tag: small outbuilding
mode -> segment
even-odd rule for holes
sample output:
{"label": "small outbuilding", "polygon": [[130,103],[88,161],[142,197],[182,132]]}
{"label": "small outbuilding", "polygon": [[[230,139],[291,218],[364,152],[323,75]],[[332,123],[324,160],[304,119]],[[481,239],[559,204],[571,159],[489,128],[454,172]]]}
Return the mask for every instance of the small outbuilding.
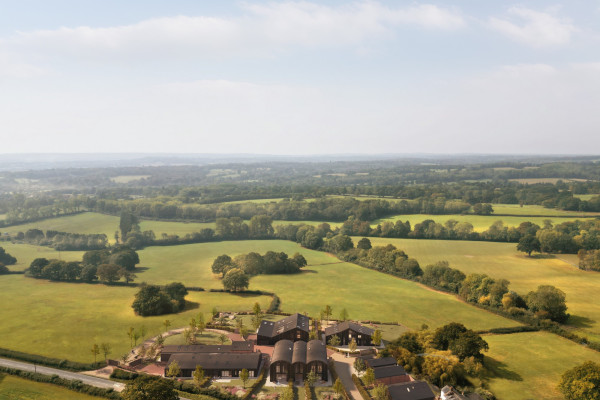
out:
{"label": "small outbuilding", "polygon": [[372,338],[374,330],[356,323],[349,321],[345,321],[325,329],[325,335],[326,343],[328,343],[333,336],[338,336],[340,339],[340,345],[347,345],[354,339],[358,346],[372,346]]}
{"label": "small outbuilding", "polygon": [[371,368],[373,369],[381,367],[392,366],[396,366],[397,364],[397,360],[393,357],[384,357],[380,358],[366,357],[361,357],[365,364],[367,368]]}
{"label": "small outbuilding", "polygon": [[384,366],[378,367],[373,369],[375,378],[377,382],[382,384],[389,385],[400,383],[410,382],[411,380],[410,375],[407,374],[403,367],[396,365],[390,366]]}

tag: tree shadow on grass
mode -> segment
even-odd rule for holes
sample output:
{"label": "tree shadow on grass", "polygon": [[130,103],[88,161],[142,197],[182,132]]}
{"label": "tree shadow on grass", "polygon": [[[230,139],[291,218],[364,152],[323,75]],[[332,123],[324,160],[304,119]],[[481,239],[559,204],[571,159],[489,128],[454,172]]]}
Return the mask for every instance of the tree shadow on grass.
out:
{"label": "tree shadow on grass", "polygon": [[186,300],[184,309],[179,312],[185,312],[191,310],[197,309],[200,307],[200,303],[194,302],[187,300]]}
{"label": "tree shadow on grass", "polygon": [[227,293],[227,294],[239,297],[246,298],[256,298],[267,295],[262,293],[261,294],[257,293],[237,292],[221,292],[223,293]]}
{"label": "tree shadow on grass", "polygon": [[482,378],[486,379],[490,379],[499,378],[514,381],[523,381],[521,375],[509,369],[505,363],[499,361],[485,355],[484,362],[485,369],[482,373]]}
{"label": "tree shadow on grass", "polygon": [[132,272],[137,273],[145,272],[146,271],[150,269],[147,267],[136,267],[134,272],[133,270]]}
{"label": "tree shadow on grass", "polygon": [[556,256],[552,254],[548,254],[542,253],[543,254],[538,253],[537,254],[533,254],[530,256],[528,256],[528,258],[535,259],[555,259],[556,257]]}
{"label": "tree shadow on grass", "polygon": [[304,269],[300,272],[303,273],[315,273],[315,274],[319,272],[315,270],[306,269],[306,270]]}
{"label": "tree shadow on grass", "polygon": [[2,383],[6,375],[2,373],[0,373],[0,384]]}
{"label": "tree shadow on grass", "polygon": [[596,321],[586,317],[575,315],[570,315],[570,316],[567,322],[569,326],[580,328],[592,328],[596,322]]}

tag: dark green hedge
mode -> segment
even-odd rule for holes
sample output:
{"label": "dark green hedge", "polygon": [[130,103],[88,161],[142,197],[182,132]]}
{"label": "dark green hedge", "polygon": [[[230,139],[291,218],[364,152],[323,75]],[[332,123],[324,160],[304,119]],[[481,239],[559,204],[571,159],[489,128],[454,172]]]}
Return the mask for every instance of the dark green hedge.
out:
{"label": "dark green hedge", "polygon": [[364,400],[373,400],[371,396],[366,389],[363,384],[361,380],[354,374],[352,374],[352,379],[357,388]]}
{"label": "dark green hedge", "polygon": [[98,369],[103,367],[107,364],[103,361],[95,364],[91,363],[81,363],[62,359],[51,358],[33,354],[30,354],[12,350],[0,348],[0,357],[3,357],[27,362],[35,364],[43,365],[60,369],[74,371],[81,371]]}

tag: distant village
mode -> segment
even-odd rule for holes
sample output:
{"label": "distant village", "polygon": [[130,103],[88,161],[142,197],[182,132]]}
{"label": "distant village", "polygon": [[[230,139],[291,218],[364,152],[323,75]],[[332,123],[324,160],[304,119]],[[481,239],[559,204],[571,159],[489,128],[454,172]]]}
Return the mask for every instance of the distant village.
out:
{"label": "distant village", "polygon": [[[339,376],[346,392],[356,391],[357,385],[352,376],[362,374],[353,367],[357,359],[361,360],[366,369],[372,370],[375,384],[386,386],[390,400],[479,400],[479,396],[475,394],[466,396],[447,386],[441,389],[422,381],[416,380],[392,357],[380,357],[379,352],[385,346],[372,343],[375,330],[353,321],[333,321],[315,335],[311,335],[311,324],[308,316],[297,313],[275,321],[261,321],[256,333],[243,337],[236,333],[230,334],[231,344],[205,344],[165,345],[161,347],[157,361],[151,366],[145,368],[145,372],[182,379],[192,379],[195,370],[200,367],[205,377],[220,381],[239,379],[243,370],[247,379],[257,379],[263,371],[267,378],[265,385],[303,385],[310,373],[318,386],[333,386],[334,376]],[[331,370],[334,360],[348,367],[335,372]],[[173,377],[171,366],[176,363],[178,374]]]}

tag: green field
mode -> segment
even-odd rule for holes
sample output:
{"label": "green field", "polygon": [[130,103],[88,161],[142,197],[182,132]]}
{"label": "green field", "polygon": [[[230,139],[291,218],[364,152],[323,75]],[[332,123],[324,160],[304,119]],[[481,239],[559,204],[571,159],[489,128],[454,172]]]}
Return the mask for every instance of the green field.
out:
{"label": "green field", "polygon": [[554,225],[564,222],[576,220],[582,218],[572,217],[549,217],[505,216],[500,216],[492,215],[488,216],[478,215],[439,215],[417,214],[410,214],[408,215],[397,215],[373,221],[371,225],[376,225],[388,221],[395,223],[397,220],[406,221],[408,220],[413,228],[417,224],[429,219],[441,224],[445,224],[449,220],[455,220],[459,222],[468,222],[472,224],[475,232],[482,232],[488,229],[491,225],[497,221],[502,221],[506,227],[515,227],[524,222],[529,221],[543,227],[545,220],[551,220]]}
{"label": "green field", "polygon": [[[305,249],[293,242],[273,240],[256,241],[238,241],[194,244],[181,246],[148,248],[140,252],[141,266],[148,269],[138,275],[138,281],[162,283],[179,279],[188,285],[209,288],[222,288],[220,280],[212,274],[210,267],[215,257],[224,253],[232,255],[254,251],[264,253],[269,250],[286,252],[290,255],[300,251],[305,257],[309,265],[302,274],[258,276],[251,279],[250,289],[273,291],[281,298],[283,311],[318,313],[325,304],[330,304],[337,315],[345,306],[351,318],[400,322],[412,328],[418,328],[424,323],[434,327],[453,320],[463,321],[468,325],[482,329],[492,327],[516,325],[513,321],[502,318],[467,305],[450,296],[431,291],[415,283],[399,279],[348,263],[342,263],[336,258],[326,253]],[[371,296],[375,290],[377,297]]]}
{"label": "green field", "polygon": [[[8,232],[12,234],[19,232],[24,232],[29,229],[54,230],[65,232],[91,234],[97,233],[106,234],[109,240],[114,242],[114,233],[119,230],[119,217],[97,213],[89,212],[80,214],[48,219],[40,221],[3,228],[2,232]],[[141,231],[152,230],[159,239],[162,233],[173,234],[181,236],[190,233],[197,232],[205,228],[215,228],[215,223],[195,223],[141,220],[140,224]]]}
{"label": "green field", "polygon": [[239,254],[254,252],[263,254],[270,250],[281,252],[285,252],[290,256],[297,252],[302,253],[311,265],[338,261],[320,252],[308,250],[291,241],[273,240],[248,240],[246,241],[231,241],[204,243],[175,246],[149,247],[138,252],[140,256],[140,266],[144,271],[139,273],[137,281],[145,281],[149,283],[167,283],[177,279],[189,286],[199,286],[205,288],[222,288],[222,282],[211,272],[211,265],[216,257],[223,254],[227,254],[233,257]]}
{"label": "green field", "polygon": [[112,357],[117,358],[129,350],[129,340],[125,332],[131,326],[138,328],[145,325],[149,335],[158,334],[162,329],[162,323],[166,318],[172,321],[172,327],[186,326],[191,318],[203,311],[207,319],[212,308],[216,307],[220,310],[250,310],[257,300],[263,308],[267,308],[271,298],[267,296],[246,296],[205,292],[190,292],[186,299],[191,302],[188,310],[181,313],[155,317],[140,317],[135,315],[131,307],[136,289],[132,288],[97,285],[60,283],[37,280],[18,275],[6,275],[0,277],[0,303],[8,305],[0,310],[2,347],[34,354],[85,362],[94,361],[90,349],[93,344],[105,342],[110,343],[113,349]]}
{"label": "green field", "polygon": [[571,368],[589,360],[600,362],[600,353],[594,351],[547,332],[534,332],[505,335],[483,336],[489,345],[489,352],[485,353],[484,363],[491,371],[490,388],[500,400],[557,399],[563,398],[557,388],[562,373]]}
{"label": "green field", "polygon": [[[600,194],[574,194],[573,197],[576,197],[582,200],[586,200],[585,201],[592,199],[591,198],[600,196]],[[0,218],[1,220],[1,216]]]}
{"label": "green field", "polygon": [[84,252],[74,251],[63,251],[59,252],[51,248],[42,246],[37,246],[26,244],[14,244],[10,242],[0,242],[0,247],[4,248],[6,252],[17,258],[17,264],[9,266],[9,269],[15,271],[21,271],[27,269],[33,260],[37,258],[60,259],[67,261],[81,261]]}
{"label": "green field", "polygon": [[122,184],[133,182],[138,180],[150,178],[152,176],[150,175],[121,175],[119,176],[111,177],[110,180],[116,183],[124,183]]}
{"label": "green field", "polygon": [[540,205],[525,205],[522,207],[517,204],[492,204],[494,214],[505,215],[512,215],[521,216],[525,215],[546,216],[550,216],[581,217],[592,217],[600,215],[600,213],[592,212],[588,212],[570,211],[547,208]]}
{"label": "green field", "polygon": [[575,316],[569,321],[576,327],[582,329],[596,340],[600,340],[600,305],[597,301],[600,284],[600,273],[580,270],[572,265],[558,258],[544,258],[528,257],[516,250],[516,244],[510,243],[397,239],[370,238],[373,245],[384,245],[390,243],[403,250],[410,256],[416,258],[422,266],[442,260],[448,261],[451,267],[456,268],[466,273],[483,273],[495,278],[503,278],[511,281],[510,288],[523,295],[543,284],[553,285],[564,291],[567,297],[568,312]]}
{"label": "green field", "polygon": [[41,383],[9,375],[4,375],[0,374],[0,399],[7,400],[92,400],[99,398],[75,392],[53,384]]}

